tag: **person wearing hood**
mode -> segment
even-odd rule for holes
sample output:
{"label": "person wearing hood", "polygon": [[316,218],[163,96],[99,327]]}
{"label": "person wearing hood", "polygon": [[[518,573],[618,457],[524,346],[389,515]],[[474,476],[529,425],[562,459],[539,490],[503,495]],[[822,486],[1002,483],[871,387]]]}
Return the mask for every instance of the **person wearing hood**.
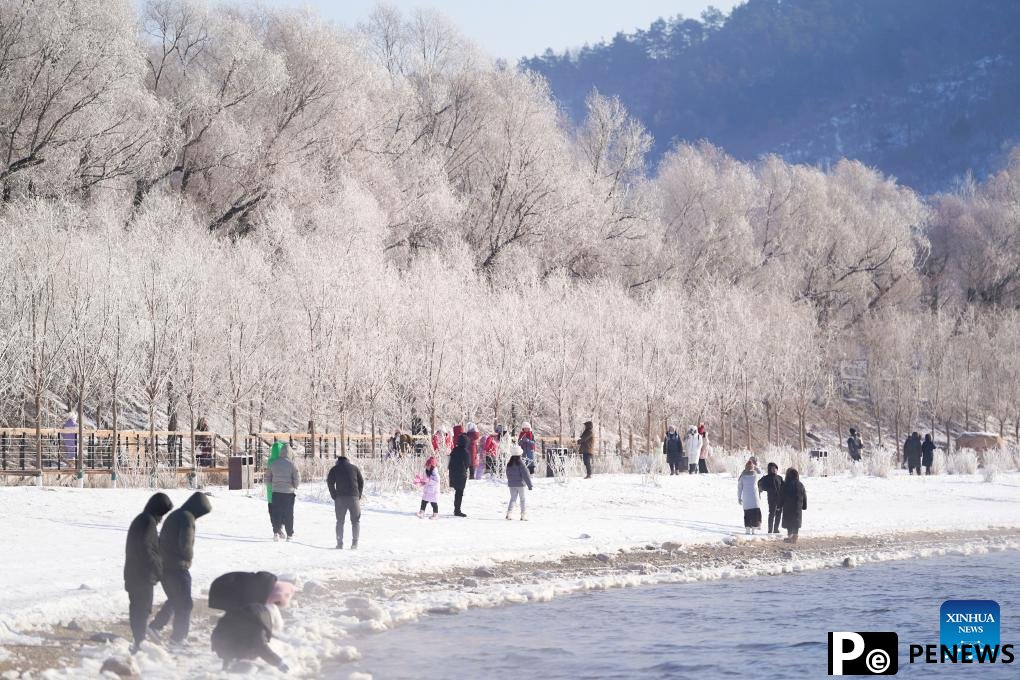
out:
{"label": "person wearing hood", "polygon": [[190,617],[193,606],[191,591],[192,582],[190,571],[193,558],[196,520],[212,511],[211,504],[207,495],[198,491],[190,496],[185,503],[167,516],[159,535],[159,552],[163,568],[161,581],[167,600],[154,618],[150,628],[158,632],[173,618],[172,642],[181,643],[186,640],[190,627]]}
{"label": "person wearing hood", "polygon": [[778,465],[774,463],[767,463],[767,473],[758,480],[757,486],[759,493],[766,492],[769,513],[768,518],[768,533],[779,533],[782,514],[782,507],[779,502],[783,485],[783,477],[778,474]]}
{"label": "person wearing hood", "polygon": [[679,434],[676,430],[675,426],[669,424],[662,446],[669,468],[671,476],[675,475],[679,475],[682,469],[682,460],[684,452],[683,443]]}
{"label": "person wearing hood", "polygon": [[463,432],[457,439],[448,461],[448,475],[450,487],[454,489],[454,517],[467,517],[462,511],[463,496],[471,467],[471,432]]}
{"label": "person wearing hood", "polygon": [[908,466],[909,472],[912,476],[916,472],[917,475],[921,475],[921,464],[923,453],[923,444],[918,432],[912,432],[906,441],[903,448],[903,454]]}
{"label": "person wearing hood", "polygon": [[743,472],[738,477],[738,501],[743,507],[745,533],[753,535],[760,527],[762,518],[759,503],[754,464],[748,461]]}
{"label": "person wearing hood", "polygon": [[785,479],[780,494],[780,503],[782,511],[782,527],[787,529],[789,535],[784,541],[793,543],[797,542],[799,530],[802,524],[802,512],[807,509],[806,496],[806,489],[799,479],[799,474],[797,470],[791,467],[786,472]]}
{"label": "person wearing hood", "polygon": [[687,431],[686,437],[684,443],[684,447],[687,455],[688,471],[689,474],[696,474],[698,470],[698,463],[703,443],[703,439],[694,426],[690,426]]}
{"label": "person wearing hood", "polygon": [[592,421],[586,421],[584,424],[584,429],[578,441],[578,449],[585,467],[586,473],[585,479],[591,479],[593,471],[593,457],[595,453],[595,440]]}
{"label": "person wearing hood", "polygon": [[273,651],[269,645],[272,635],[282,630],[282,618],[276,604],[250,603],[228,611],[219,620],[211,633],[211,647],[223,663],[223,669],[227,670],[234,660],[260,658],[285,674],[289,668],[282,658]]}
{"label": "person wearing hood", "polygon": [[150,497],[143,511],[131,522],[127,535],[125,552],[124,575],[125,588],[129,597],[129,620],[134,642],[131,651],[136,653],[145,639],[153,602],[154,586],[161,581],[163,571],[159,548],[158,524],[174,505],[165,493],[156,493]]}
{"label": "person wearing hood", "polygon": [[525,421],[516,441],[521,448],[523,461],[528,468],[530,473],[534,473],[535,467],[535,438],[530,423]]}
{"label": "person wearing hood", "polygon": [[364,487],[364,478],[359,468],[350,462],[346,455],[341,455],[327,475],[327,487],[334,504],[336,521],[335,530],[337,543],[335,548],[343,550],[344,527],[347,514],[350,514],[352,536],[351,549],[357,549],[360,535],[360,502]]}
{"label": "person wearing hood", "polygon": [[864,447],[862,439],[855,428],[849,428],[849,436],[847,440],[848,453],[852,461],[858,462],[862,460],[862,451]]}
{"label": "person wearing hood", "polygon": [[925,469],[925,474],[930,476],[933,464],[933,460],[935,447],[933,440],[932,435],[929,433],[925,435],[922,445],[922,463]]}
{"label": "person wearing hood", "polygon": [[280,449],[278,458],[267,468],[264,479],[265,483],[272,488],[272,516],[274,540],[285,538],[288,542],[292,539],[294,531],[294,508],[296,496],[296,491],[300,484],[300,473],[291,458],[290,446],[284,443]]}
{"label": "person wearing hood", "polygon": [[[264,475],[264,483],[266,491],[266,496],[271,526],[275,537],[277,536],[275,527],[273,507],[272,503],[273,499],[273,486],[271,481],[267,480]],[[286,444],[283,442],[275,442],[271,448],[269,456],[266,462],[266,472],[278,460],[281,451]]]}

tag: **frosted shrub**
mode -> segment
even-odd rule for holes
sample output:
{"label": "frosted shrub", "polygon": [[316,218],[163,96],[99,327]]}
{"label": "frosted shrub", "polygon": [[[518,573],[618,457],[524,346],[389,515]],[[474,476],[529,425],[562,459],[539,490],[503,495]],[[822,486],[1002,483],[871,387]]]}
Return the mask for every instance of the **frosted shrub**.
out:
{"label": "frosted shrub", "polygon": [[1013,455],[1011,451],[1005,448],[990,449],[983,452],[983,477],[985,482],[992,482],[997,478],[1000,473],[1010,471],[1014,465]]}
{"label": "frosted shrub", "polygon": [[943,449],[936,449],[933,454],[932,474],[935,475],[946,474],[947,470],[947,464],[946,455]]}
{"label": "frosted shrub", "polygon": [[946,472],[951,475],[970,474],[975,474],[978,469],[978,458],[976,452],[971,449],[963,449],[953,454],[946,456]]}
{"label": "frosted shrub", "polygon": [[659,486],[659,476],[666,472],[665,456],[654,454],[635,454],[631,460],[632,473],[641,475],[641,481],[642,485]]}
{"label": "frosted shrub", "polygon": [[[867,474],[871,476],[886,478],[896,469],[896,452],[883,447],[875,450],[863,461],[867,468]],[[857,464],[851,467],[858,467]]]}
{"label": "frosted shrub", "polygon": [[[594,468],[597,473],[606,474],[619,474],[624,472],[624,465],[621,456],[614,452],[595,457]],[[660,461],[660,465],[664,466],[664,461]],[[664,456],[659,456],[659,458],[664,458]]]}

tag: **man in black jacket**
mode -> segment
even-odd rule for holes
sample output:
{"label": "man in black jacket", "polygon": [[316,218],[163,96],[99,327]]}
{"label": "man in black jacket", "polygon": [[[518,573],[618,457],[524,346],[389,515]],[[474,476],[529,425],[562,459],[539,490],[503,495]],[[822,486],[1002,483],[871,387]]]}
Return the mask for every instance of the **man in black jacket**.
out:
{"label": "man in black jacket", "polygon": [[471,444],[471,438],[469,433],[462,433],[458,439],[454,448],[451,452],[448,464],[449,482],[455,492],[454,501],[454,516],[459,517],[466,517],[461,508],[464,490],[466,486],[471,459],[469,451]]}
{"label": "man in black jacket", "polygon": [[141,644],[145,640],[148,620],[152,608],[154,585],[160,582],[163,570],[159,549],[157,526],[174,505],[165,493],[155,493],[148,501],[142,513],[136,516],[129,527],[126,543],[124,571],[125,588],[129,596],[129,619],[134,641],[132,653],[137,652]]}
{"label": "man in black jacket", "polygon": [[337,549],[343,549],[343,538],[346,515],[350,513],[352,532],[352,538],[351,549],[357,549],[360,535],[360,500],[363,492],[364,482],[363,476],[358,467],[352,464],[346,456],[341,455],[327,476],[327,485],[335,507]]}
{"label": "man in black jacket", "polygon": [[757,485],[759,493],[766,492],[769,512],[768,519],[768,533],[780,533],[780,528],[782,513],[782,507],[780,499],[784,478],[778,474],[778,465],[770,462],[767,467],[767,473],[759,480]]}
{"label": "man in black jacket", "polygon": [[922,441],[918,432],[913,432],[907,439],[903,448],[903,454],[908,465],[910,474],[913,475],[915,471],[919,475],[921,475],[921,463],[923,452],[923,446]]}
{"label": "man in black jacket", "polygon": [[190,568],[193,557],[195,530],[195,520],[211,512],[211,504],[206,494],[197,491],[180,507],[168,516],[159,535],[159,552],[163,563],[162,586],[168,600],[156,615],[151,625],[152,630],[159,631],[173,618],[173,629],[170,642],[182,643],[186,640],[190,627],[190,616],[193,607]]}

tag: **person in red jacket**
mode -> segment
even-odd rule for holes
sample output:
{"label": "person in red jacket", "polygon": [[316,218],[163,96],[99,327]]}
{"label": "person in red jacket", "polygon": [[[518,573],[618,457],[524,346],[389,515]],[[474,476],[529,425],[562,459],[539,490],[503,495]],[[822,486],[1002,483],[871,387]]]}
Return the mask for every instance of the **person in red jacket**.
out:
{"label": "person in red jacket", "polygon": [[522,448],[523,455],[524,464],[529,468],[529,472],[534,473],[535,447],[535,439],[529,422],[524,422],[520,433],[517,440],[518,445]]}
{"label": "person in red jacket", "polygon": [[466,426],[466,434],[468,435],[470,444],[468,452],[470,460],[469,474],[469,478],[474,478],[480,462],[479,457],[479,446],[480,434],[474,422],[468,422]]}

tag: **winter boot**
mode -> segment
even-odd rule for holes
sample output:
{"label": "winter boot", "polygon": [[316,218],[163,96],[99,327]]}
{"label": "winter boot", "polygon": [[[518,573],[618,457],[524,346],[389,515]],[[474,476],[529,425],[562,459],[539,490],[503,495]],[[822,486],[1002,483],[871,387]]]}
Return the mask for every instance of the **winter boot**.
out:
{"label": "winter boot", "polygon": [[511,520],[511,515],[509,510],[506,514],[505,519],[507,520]]}
{"label": "winter boot", "polygon": [[430,516],[430,519],[434,520],[438,519],[439,515],[437,511]]}
{"label": "winter boot", "polygon": [[522,511],[520,519],[522,521],[527,521],[527,517],[525,512],[523,511]]}
{"label": "winter boot", "polygon": [[343,545],[342,542],[338,541],[336,545],[336,549],[338,550],[342,550],[343,549]]}
{"label": "winter boot", "polygon": [[423,519],[424,517],[424,511],[420,511],[416,514],[419,519]]}
{"label": "winter boot", "polygon": [[358,543],[356,542],[352,542],[351,546],[351,550],[357,550],[358,548]]}
{"label": "winter boot", "polygon": [[745,535],[749,535],[753,532],[752,531],[750,527],[745,527]]}

